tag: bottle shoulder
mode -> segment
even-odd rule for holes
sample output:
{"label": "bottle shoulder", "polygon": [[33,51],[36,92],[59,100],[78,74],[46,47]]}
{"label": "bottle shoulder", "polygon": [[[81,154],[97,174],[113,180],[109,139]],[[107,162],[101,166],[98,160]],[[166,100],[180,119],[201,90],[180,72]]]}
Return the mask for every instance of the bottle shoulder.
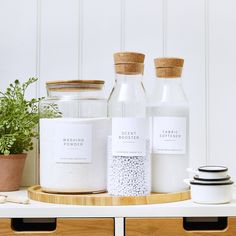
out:
{"label": "bottle shoulder", "polygon": [[188,100],[183,88],[182,88],[181,84],[175,83],[177,84],[158,84],[157,82],[157,84],[153,86],[153,88],[148,97],[147,102],[149,105],[150,106],[188,106]]}
{"label": "bottle shoulder", "polygon": [[147,97],[146,96],[145,91],[141,85],[132,87],[133,86],[128,86],[125,84],[124,84],[117,86],[113,87],[113,88],[108,99],[108,103],[121,103],[125,102],[134,103],[141,102],[145,102],[147,101]]}

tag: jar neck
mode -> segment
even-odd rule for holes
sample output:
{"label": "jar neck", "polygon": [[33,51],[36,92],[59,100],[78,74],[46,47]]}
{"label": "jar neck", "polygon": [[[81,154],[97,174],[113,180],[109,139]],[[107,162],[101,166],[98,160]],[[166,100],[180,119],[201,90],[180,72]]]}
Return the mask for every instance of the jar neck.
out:
{"label": "jar neck", "polygon": [[120,74],[116,74],[115,80],[115,84],[114,89],[118,90],[116,91],[122,90],[123,92],[126,91],[128,96],[128,93],[131,97],[131,91],[136,91],[136,93],[144,93],[145,95],[145,89],[142,82],[143,75],[141,74],[130,75]]}
{"label": "jar neck", "polygon": [[173,78],[157,78],[158,81],[162,84],[164,84],[168,86],[168,85],[170,86],[174,86],[179,85],[177,86],[182,86],[182,78],[180,77],[177,77]]}
{"label": "jar neck", "polygon": [[117,83],[141,83],[142,81],[142,79],[143,75],[141,74],[130,75],[124,74],[117,74],[116,72],[116,78],[115,76],[116,82]]}
{"label": "jar neck", "polygon": [[182,84],[182,80],[181,77],[177,77],[179,78],[158,78],[158,83],[160,87],[161,94],[168,94],[172,96],[172,95],[184,93]]}

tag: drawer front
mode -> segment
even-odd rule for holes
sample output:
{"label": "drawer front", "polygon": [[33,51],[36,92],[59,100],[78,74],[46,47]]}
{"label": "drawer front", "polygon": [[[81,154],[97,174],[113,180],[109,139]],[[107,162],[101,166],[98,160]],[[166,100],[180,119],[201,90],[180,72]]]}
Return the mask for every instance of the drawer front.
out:
{"label": "drawer front", "polygon": [[[236,218],[228,218],[227,226],[222,230],[201,230],[197,229],[193,230],[185,230],[183,224],[183,218],[125,218],[125,228],[126,236],[154,236],[158,235],[165,236],[190,236],[188,235],[195,236],[218,236],[216,235],[223,236],[236,236]],[[206,224],[205,220],[204,222],[205,226]],[[201,226],[201,223],[198,224]]]}
{"label": "drawer front", "polygon": [[[43,236],[49,235],[54,236],[54,235],[58,236],[62,236],[66,235],[75,236],[112,236],[114,235],[114,218],[58,218],[56,221],[56,229],[51,231],[40,231],[40,226],[37,231],[31,231],[25,230],[25,225],[21,227],[23,227],[24,231],[21,231],[18,226],[16,231],[12,225],[11,219],[0,219],[0,235],[9,236],[16,235],[20,235],[24,236],[25,235],[40,236],[45,235]],[[38,223],[33,223],[36,224]]]}

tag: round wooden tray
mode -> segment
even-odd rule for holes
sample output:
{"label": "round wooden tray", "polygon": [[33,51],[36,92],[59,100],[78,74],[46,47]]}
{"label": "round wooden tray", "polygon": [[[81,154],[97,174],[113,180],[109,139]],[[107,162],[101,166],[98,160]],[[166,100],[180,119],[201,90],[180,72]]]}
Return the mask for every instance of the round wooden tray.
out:
{"label": "round wooden tray", "polygon": [[40,186],[36,185],[28,188],[28,195],[30,199],[43,202],[59,204],[79,205],[102,206],[112,206],[133,205],[154,204],[181,201],[190,199],[190,191],[162,194],[158,193],[153,193],[147,196],[127,197],[121,197],[111,196],[106,193],[90,194],[56,194],[43,192]]}

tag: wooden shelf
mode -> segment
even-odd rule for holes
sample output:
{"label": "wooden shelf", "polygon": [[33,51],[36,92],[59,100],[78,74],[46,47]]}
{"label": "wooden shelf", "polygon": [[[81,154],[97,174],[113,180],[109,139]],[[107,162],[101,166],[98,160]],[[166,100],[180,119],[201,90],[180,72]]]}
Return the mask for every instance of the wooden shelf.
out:
{"label": "wooden shelf", "polygon": [[[233,200],[230,204],[212,205],[206,205],[193,203],[192,200],[189,200],[178,202],[159,204],[144,205],[128,206],[86,206],[53,204],[40,202],[31,200],[29,205],[16,204],[12,203],[8,203],[0,204],[0,218],[40,217],[186,217],[193,216],[191,217],[214,216],[236,216],[236,196],[235,194]],[[7,195],[27,197],[27,189],[21,189],[23,190],[13,192],[9,192],[3,193]]]}

